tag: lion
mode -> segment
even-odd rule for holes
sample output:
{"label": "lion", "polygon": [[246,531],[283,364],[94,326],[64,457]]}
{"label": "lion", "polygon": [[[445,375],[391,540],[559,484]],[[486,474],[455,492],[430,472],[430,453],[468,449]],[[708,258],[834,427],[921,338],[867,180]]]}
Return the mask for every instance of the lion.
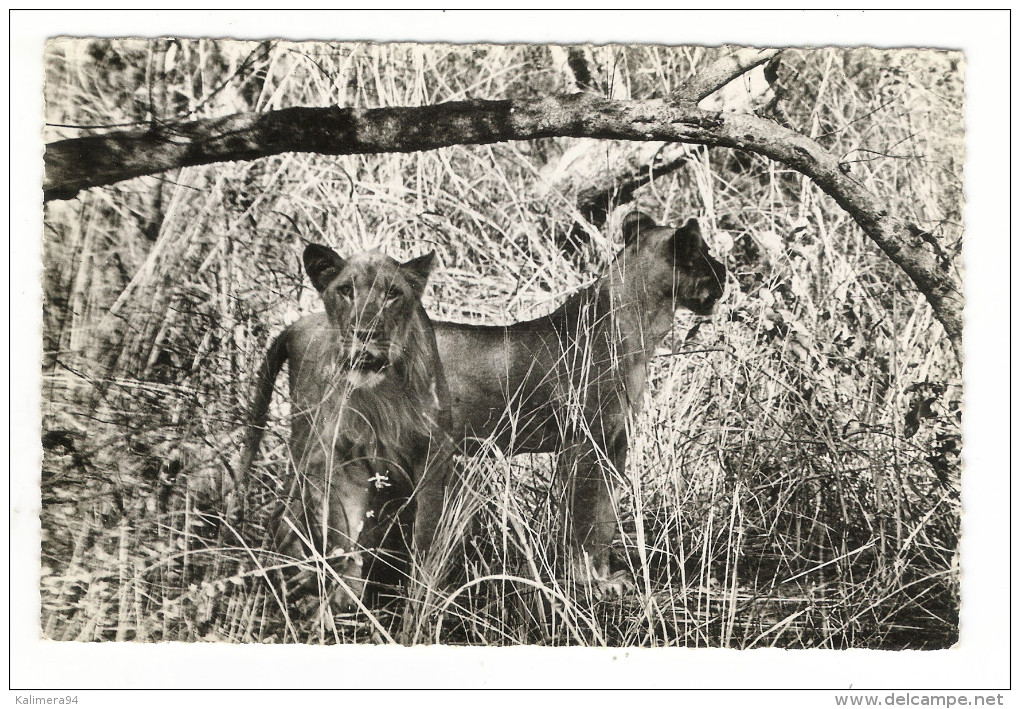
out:
{"label": "lion", "polygon": [[295,472],[283,503],[270,520],[269,541],[275,551],[297,559],[319,554],[336,573],[326,572],[336,586],[329,597],[332,610],[348,610],[361,603],[367,582],[402,578],[409,528],[415,551],[423,554],[431,544],[444,503],[451,453],[448,393],[431,323],[420,301],[433,264],[434,252],[401,264],[377,251],[366,252],[344,259],[328,247],[312,244],[303,251],[304,268],[324,303],[326,311],[305,316],[284,330],[271,344],[258,375],[247,437],[239,468],[244,476],[256,455],[264,431],[275,379],[286,360],[289,364],[291,415],[290,452]]}
{"label": "lion", "polygon": [[571,564],[575,578],[593,584],[597,593],[622,593],[627,582],[620,573],[610,576],[609,553],[616,529],[614,473],[623,473],[628,447],[628,418],[644,396],[649,361],[673,324],[675,311],[682,307],[700,315],[710,315],[724,292],[726,268],[710,255],[695,218],[678,228],[661,226],[642,212],[631,212],[621,224],[625,245],[602,278],[572,296],[550,315],[506,326],[486,326],[434,321],[438,350],[447,375],[451,398],[454,442],[468,453],[478,452],[482,441],[494,442],[504,453],[557,453],[557,477],[567,484],[572,545]]}

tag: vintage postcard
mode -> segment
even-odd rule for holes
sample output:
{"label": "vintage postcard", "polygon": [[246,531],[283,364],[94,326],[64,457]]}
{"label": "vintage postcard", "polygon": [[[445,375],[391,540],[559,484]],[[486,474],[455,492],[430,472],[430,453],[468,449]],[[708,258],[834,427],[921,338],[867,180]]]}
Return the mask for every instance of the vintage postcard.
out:
{"label": "vintage postcard", "polygon": [[[676,649],[882,651],[890,660],[959,647],[970,559],[960,550],[970,477],[1006,477],[1003,469],[963,467],[968,357],[964,263],[975,235],[967,218],[970,55],[962,45],[903,42],[701,41],[680,31],[674,39],[474,39],[310,34],[154,31],[136,34],[46,32],[41,44],[42,100],[41,232],[40,237],[41,358],[38,394],[38,635],[49,646],[162,644],[277,645],[409,646],[422,653],[525,646],[552,658],[584,648],[639,652],[654,667]],[[364,674],[336,684],[374,685]]]}

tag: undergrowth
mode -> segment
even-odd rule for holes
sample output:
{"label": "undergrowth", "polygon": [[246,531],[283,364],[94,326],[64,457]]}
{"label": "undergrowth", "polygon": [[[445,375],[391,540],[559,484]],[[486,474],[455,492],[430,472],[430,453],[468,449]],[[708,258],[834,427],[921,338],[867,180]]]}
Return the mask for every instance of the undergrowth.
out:
{"label": "undergrowth", "polygon": [[[195,167],[97,189],[46,207],[44,307],[41,634],[57,640],[284,642],[369,642],[720,647],[941,648],[958,637],[961,380],[950,346],[924,299],[842,210],[801,175],[761,157],[688,145],[683,168],[655,178],[571,253],[559,247],[581,217],[576,201],[580,187],[648,145],[549,138],[525,143],[455,147],[425,153],[339,157],[287,154],[250,162]],[[504,324],[548,311],[596,276],[614,254],[618,218],[635,204],[665,224],[699,216],[708,241],[730,270],[726,296],[712,319],[678,315],[670,353],[652,361],[648,400],[635,418],[627,469],[621,473],[621,531],[613,561],[631,572],[637,588],[622,598],[603,598],[561,572],[565,543],[551,461],[545,456],[463,458],[464,491],[447,518],[433,564],[448,569],[440,584],[391,589],[360,613],[332,616],[306,598],[307,612],[289,618],[267,580],[281,564],[263,545],[266,517],[288,476],[286,384],[280,384],[242,519],[231,518],[211,493],[234,463],[258,360],[273,334],[318,305],[298,257],[305,241],[326,243],[345,253],[377,247],[400,259],[436,249],[440,263],[425,301],[432,317]],[[574,90],[563,48],[90,39],[52,41],[46,51],[48,141],[108,125],[305,105],[410,105],[468,98],[531,97]],[[962,88],[959,56],[948,52],[822,49],[785,52],[777,119],[815,138],[852,165],[853,175],[897,212],[933,234],[949,268],[958,268],[962,223]],[[720,55],[721,49],[610,46],[584,49],[598,89],[639,99],[660,97]]]}

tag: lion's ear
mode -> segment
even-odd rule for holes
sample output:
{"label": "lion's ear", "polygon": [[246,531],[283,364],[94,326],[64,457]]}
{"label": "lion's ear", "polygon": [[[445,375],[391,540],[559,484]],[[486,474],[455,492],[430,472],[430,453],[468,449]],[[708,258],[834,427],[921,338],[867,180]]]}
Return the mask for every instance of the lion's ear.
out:
{"label": "lion's ear", "polygon": [[625,245],[629,245],[634,242],[640,232],[656,228],[658,226],[654,220],[649,216],[641,211],[636,210],[627,214],[624,219],[621,226]]}
{"label": "lion's ear", "polygon": [[426,254],[403,263],[399,264],[400,269],[411,285],[416,297],[420,299],[424,291],[426,283],[434,265],[435,257],[435,252],[431,251]]}
{"label": "lion's ear", "polygon": [[696,219],[690,218],[683,226],[675,231],[672,240],[674,253],[678,256],[687,256],[700,241],[702,237],[699,223]]}
{"label": "lion's ear", "polygon": [[311,244],[306,247],[303,256],[303,261],[305,269],[317,291],[321,293],[339,274],[345,265],[345,261],[335,251],[325,246],[317,244]]}

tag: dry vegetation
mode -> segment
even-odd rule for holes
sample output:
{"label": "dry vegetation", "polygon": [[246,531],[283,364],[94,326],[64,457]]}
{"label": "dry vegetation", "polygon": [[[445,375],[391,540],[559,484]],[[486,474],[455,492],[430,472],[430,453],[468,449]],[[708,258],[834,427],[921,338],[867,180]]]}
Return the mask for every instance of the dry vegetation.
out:
{"label": "dry vegetation", "polygon": [[[656,145],[551,139],[523,143],[454,147],[423,153],[340,157],[288,154],[251,162],[211,165],[117,184],[46,206],[45,227],[41,601],[44,637],[68,640],[283,642],[390,641],[488,645],[527,643],[654,646],[938,648],[954,643],[958,634],[961,381],[953,353],[925,300],[840,208],[798,173],[760,157],[688,145],[684,165],[643,187],[577,250],[560,248],[579,219],[578,192],[603,169],[655,153]],[[401,259],[435,248],[441,264],[425,302],[436,318],[503,323],[546,311],[595,276],[613,253],[618,216],[635,204],[665,223],[699,215],[709,241],[732,272],[724,302],[711,320],[678,315],[673,353],[653,362],[650,400],[637,418],[625,480],[619,562],[633,567],[638,591],[619,600],[599,600],[555,577],[560,532],[543,456],[466,460],[468,485],[443,547],[457,568],[443,592],[420,588],[360,615],[286,620],[260,577],[271,560],[261,549],[264,518],[286,475],[286,385],[281,386],[242,524],[226,519],[209,495],[239,445],[255,367],[271,335],[318,304],[298,262],[305,241],[328,243],[344,253],[376,246]],[[471,98],[536,97],[574,90],[565,50],[547,47],[55,40],[46,48],[48,141],[100,127],[302,105],[398,106]],[[958,268],[962,223],[962,87],[960,57],[943,51],[787,50],[778,69],[783,98],[771,114],[842,157],[865,186],[930,233],[947,268]],[[595,89],[619,97],[662,97],[725,50],[651,47],[594,47],[587,54]]]}

